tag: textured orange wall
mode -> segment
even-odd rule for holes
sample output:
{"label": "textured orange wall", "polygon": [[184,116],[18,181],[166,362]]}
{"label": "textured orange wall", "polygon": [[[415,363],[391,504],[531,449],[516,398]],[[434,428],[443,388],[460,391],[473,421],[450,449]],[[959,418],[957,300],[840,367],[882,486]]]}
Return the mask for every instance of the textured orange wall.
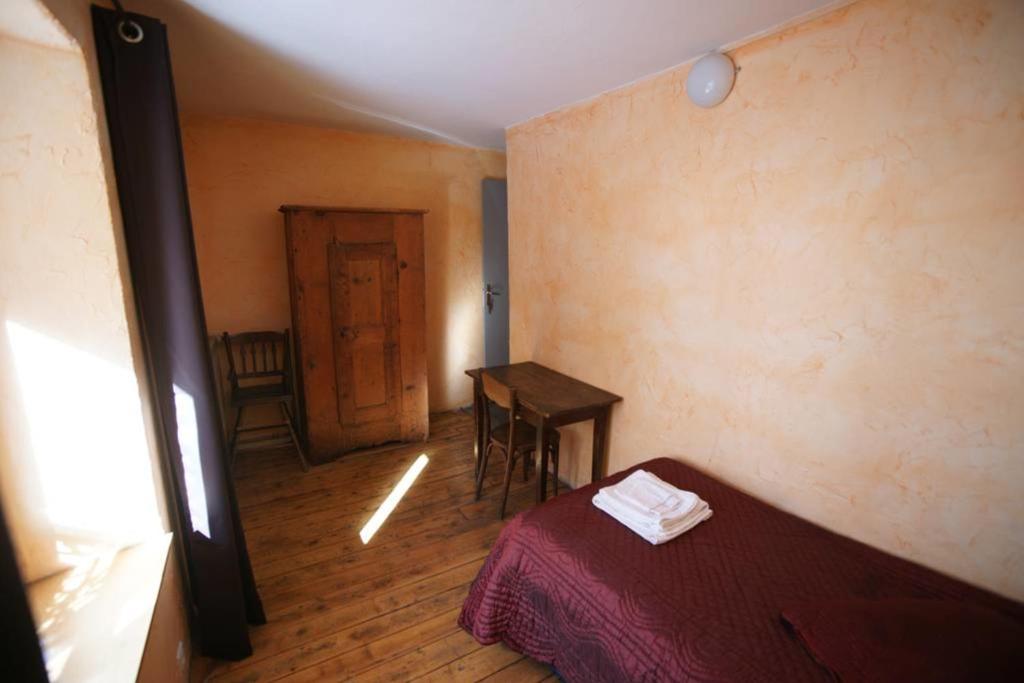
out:
{"label": "textured orange wall", "polygon": [[145,375],[133,338],[135,320],[102,110],[88,5],[70,0],[46,0],[60,20],[35,0],[10,1],[0,22],[0,210],[0,495],[13,537],[23,578],[29,583],[79,563],[83,558],[162,534],[165,525],[158,459],[137,378]]}
{"label": "textured orange wall", "polygon": [[462,371],[482,364],[481,180],[485,177],[505,177],[505,156],[501,152],[471,149],[398,138],[263,121],[185,117],[183,121],[183,142],[201,279],[210,333],[290,327],[290,316],[282,218],[276,209],[283,204],[417,208],[429,209],[425,223],[427,298],[427,345],[431,411],[447,409],[471,403],[471,388]]}
{"label": "textured orange wall", "polygon": [[[685,67],[513,128],[508,134],[513,358],[533,359],[621,394],[626,400],[613,412],[609,472],[663,454],[698,465],[774,504],[874,545],[1024,599],[1024,141],[1024,4],[1013,0],[943,2],[867,0],[748,45],[733,54],[741,70],[732,96],[716,109],[700,110],[685,99]],[[569,432],[570,473],[578,482],[589,473],[589,438],[582,429]]]}

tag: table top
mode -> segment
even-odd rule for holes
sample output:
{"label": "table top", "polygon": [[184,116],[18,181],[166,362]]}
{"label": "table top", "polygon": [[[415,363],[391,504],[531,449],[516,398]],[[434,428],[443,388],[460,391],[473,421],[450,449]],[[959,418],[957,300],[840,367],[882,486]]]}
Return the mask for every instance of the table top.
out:
{"label": "table top", "polygon": [[484,370],[493,377],[507,386],[515,388],[521,404],[546,419],[566,414],[604,407],[622,400],[621,397],[553,370],[537,363],[530,361],[495,367],[470,369],[465,371],[470,377],[478,378]]}

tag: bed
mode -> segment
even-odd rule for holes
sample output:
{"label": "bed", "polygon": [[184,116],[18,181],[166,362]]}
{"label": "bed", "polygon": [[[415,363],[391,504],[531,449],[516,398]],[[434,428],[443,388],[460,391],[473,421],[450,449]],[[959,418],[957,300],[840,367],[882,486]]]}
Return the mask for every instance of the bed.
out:
{"label": "bed", "polygon": [[1021,625],[1024,621],[1023,606],[833,533],[763,503],[691,467],[670,459],[658,459],[637,465],[680,488],[695,491],[712,505],[714,517],[664,546],[649,545],[589,502],[598,488],[626,477],[636,467],[559,497],[517,516],[505,527],[475,581],[464,604],[458,623],[484,645],[500,641],[539,661],[550,663],[567,681],[829,681],[833,673],[813,658],[780,616],[795,606],[833,600],[939,599],[944,604],[975,606]]}

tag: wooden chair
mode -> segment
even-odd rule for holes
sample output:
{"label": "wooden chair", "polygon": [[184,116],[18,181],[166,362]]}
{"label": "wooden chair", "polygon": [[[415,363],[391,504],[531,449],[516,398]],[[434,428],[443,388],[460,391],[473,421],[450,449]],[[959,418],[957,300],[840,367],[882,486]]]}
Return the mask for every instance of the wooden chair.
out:
{"label": "wooden chair", "polygon": [[[237,411],[230,439],[229,451],[232,463],[239,447],[274,441],[280,441],[280,437],[269,435],[243,441],[239,439],[241,434],[251,432],[266,432],[286,427],[291,441],[297,452],[303,471],[308,471],[309,466],[296,431],[293,415],[295,405],[289,330],[283,332],[271,331],[250,332],[231,335],[225,332],[222,337],[228,361],[231,407]],[[277,403],[284,422],[242,428],[241,423],[243,413],[246,407]]]}
{"label": "wooden chair", "polygon": [[[519,405],[515,388],[508,387],[484,372],[481,377],[485,399],[482,414],[484,429],[488,442],[483,453],[476,481],[476,500],[480,499],[482,486],[486,471],[489,454],[494,449],[502,452],[506,460],[502,496],[499,511],[499,519],[504,518],[511,478],[517,459],[523,458],[523,479],[527,480],[528,455],[536,451],[536,432],[534,427],[518,418]],[[554,464],[554,496],[558,493],[559,436],[557,429],[550,429],[548,435],[549,451]],[[508,411],[508,422],[491,429],[490,402]]]}

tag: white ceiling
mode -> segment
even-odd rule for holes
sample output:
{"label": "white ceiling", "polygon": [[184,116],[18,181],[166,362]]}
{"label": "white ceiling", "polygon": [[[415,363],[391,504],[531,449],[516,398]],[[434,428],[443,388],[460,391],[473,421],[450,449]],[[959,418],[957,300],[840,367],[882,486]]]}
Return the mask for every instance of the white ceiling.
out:
{"label": "white ceiling", "polygon": [[830,0],[133,0],[123,0],[126,9],[156,16],[167,22],[181,109],[200,113],[267,118],[433,139],[480,147],[504,148],[504,128],[685,62],[705,52],[735,42],[831,4]]}

